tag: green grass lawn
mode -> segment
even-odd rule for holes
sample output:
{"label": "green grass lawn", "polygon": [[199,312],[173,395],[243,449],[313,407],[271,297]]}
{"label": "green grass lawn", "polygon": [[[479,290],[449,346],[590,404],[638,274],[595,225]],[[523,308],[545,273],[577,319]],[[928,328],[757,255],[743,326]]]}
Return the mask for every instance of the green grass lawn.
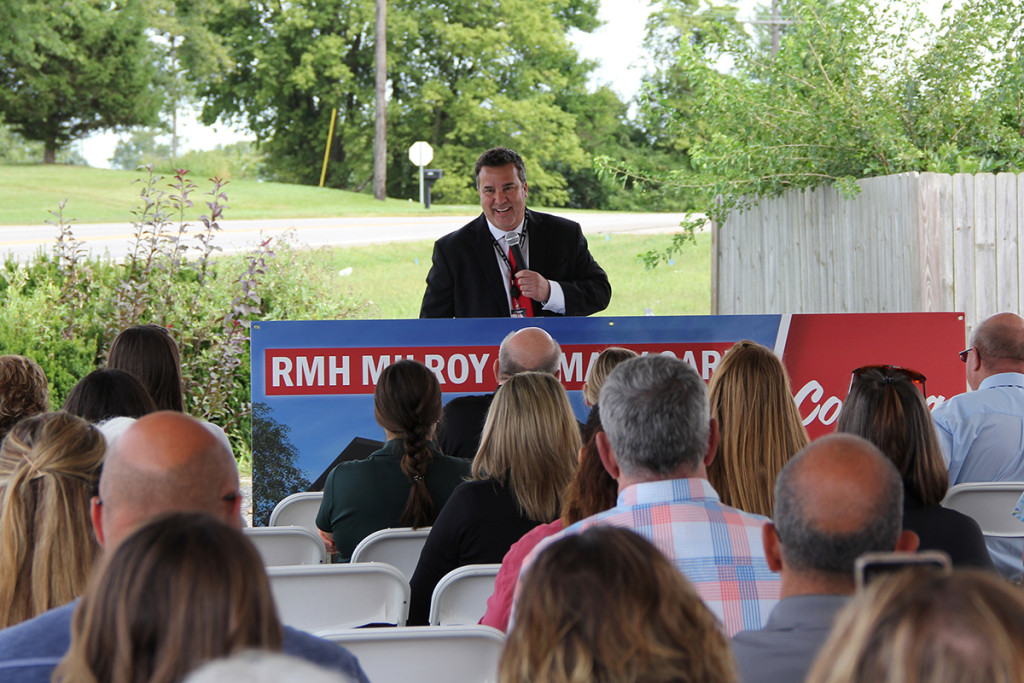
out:
{"label": "green grass lawn", "polygon": [[[80,166],[52,165],[0,165],[0,225],[44,224],[61,200],[67,200],[64,215],[81,223],[129,222],[132,218],[130,210],[138,204],[141,172],[100,169]],[[415,202],[392,199],[377,202],[370,193],[358,194],[342,190],[246,180],[230,181],[224,190],[229,198],[225,217],[231,219],[286,218],[422,214],[439,215],[461,215],[479,212],[478,206],[436,204],[428,211]],[[213,186],[205,178],[192,178],[198,189],[190,196],[195,205],[191,216],[193,220],[207,211],[203,194]]]}
{"label": "green grass lawn", "polygon": [[[710,313],[710,235],[698,234],[696,245],[688,245],[672,265],[664,265],[646,272],[636,258],[638,254],[652,248],[662,248],[670,242],[668,235],[632,236],[614,235],[589,237],[590,249],[594,257],[608,273],[613,292],[610,308],[598,315],[641,316],[649,307],[655,315],[705,315]],[[324,249],[325,257],[332,259],[332,265],[339,273],[351,267],[351,274],[339,277],[339,285],[359,299],[372,301],[371,316],[384,319],[417,318],[433,247],[431,240],[362,247]]]}

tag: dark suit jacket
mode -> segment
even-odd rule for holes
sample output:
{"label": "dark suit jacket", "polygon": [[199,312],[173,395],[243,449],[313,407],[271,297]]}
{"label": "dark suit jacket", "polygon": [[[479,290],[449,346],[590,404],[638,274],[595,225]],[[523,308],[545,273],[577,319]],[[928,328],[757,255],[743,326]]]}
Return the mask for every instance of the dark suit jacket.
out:
{"label": "dark suit jacket", "polygon": [[443,418],[438,426],[437,435],[437,443],[444,454],[471,460],[475,457],[482,435],[482,431],[494,394],[472,395],[453,398],[444,407]]}
{"label": "dark suit jacket", "polygon": [[[419,318],[509,317],[509,308],[492,238],[482,213],[477,219],[436,241]],[[589,315],[605,309],[610,301],[611,289],[606,274],[589,253],[586,240],[578,223],[544,213],[527,211],[528,258],[530,269],[561,285],[565,297],[566,315],[575,316]],[[542,303],[533,301],[534,316],[551,316],[556,314],[543,310]]]}

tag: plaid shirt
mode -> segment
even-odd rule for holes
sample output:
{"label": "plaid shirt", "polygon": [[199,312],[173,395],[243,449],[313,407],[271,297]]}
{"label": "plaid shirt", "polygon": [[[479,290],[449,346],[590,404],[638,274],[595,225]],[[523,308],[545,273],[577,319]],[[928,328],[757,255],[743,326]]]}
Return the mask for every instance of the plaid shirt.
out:
{"label": "plaid shirt", "polygon": [[547,545],[567,534],[577,534],[598,524],[629,528],[657,546],[689,580],[706,605],[724,625],[725,630],[730,637],[739,631],[763,628],[780,594],[780,578],[767,567],[762,540],[762,528],[769,519],[724,506],[708,481],[697,477],[635,484],[620,492],[616,507],[581,521],[541,543],[531,556],[530,560]]}

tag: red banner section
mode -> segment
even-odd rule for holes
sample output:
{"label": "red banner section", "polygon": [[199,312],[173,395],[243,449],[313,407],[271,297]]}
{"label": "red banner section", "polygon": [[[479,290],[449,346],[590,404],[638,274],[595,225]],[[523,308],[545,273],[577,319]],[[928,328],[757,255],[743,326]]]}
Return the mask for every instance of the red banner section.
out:
{"label": "red banner section", "polygon": [[[266,349],[264,355],[266,396],[290,396],[372,394],[381,371],[388,365],[400,359],[418,360],[435,372],[444,392],[486,393],[492,391],[496,385],[493,368],[497,355],[497,347],[435,346],[431,347]],[[657,353],[672,355],[692,365],[707,381],[731,342],[683,343],[629,343],[624,345],[640,354]],[[561,377],[568,391],[580,390],[596,358],[608,344],[578,344],[562,346]]]}

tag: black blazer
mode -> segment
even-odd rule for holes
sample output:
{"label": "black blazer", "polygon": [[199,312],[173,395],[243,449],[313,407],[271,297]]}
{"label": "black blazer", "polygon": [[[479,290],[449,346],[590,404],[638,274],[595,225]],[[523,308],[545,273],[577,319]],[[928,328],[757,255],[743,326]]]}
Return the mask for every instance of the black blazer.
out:
{"label": "black blazer", "polygon": [[[497,261],[494,242],[482,213],[477,219],[436,241],[419,318],[509,317],[509,306]],[[578,223],[540,212],[526,211],[530,269],[561,285],[565,297],[566,315],[583,316],[604,310],[610,301],[611,289],[606,274],[589,253],[586,240]],[[557,314],[543,310],[543,303],[532,301],[534,316],[552,316]]]}

